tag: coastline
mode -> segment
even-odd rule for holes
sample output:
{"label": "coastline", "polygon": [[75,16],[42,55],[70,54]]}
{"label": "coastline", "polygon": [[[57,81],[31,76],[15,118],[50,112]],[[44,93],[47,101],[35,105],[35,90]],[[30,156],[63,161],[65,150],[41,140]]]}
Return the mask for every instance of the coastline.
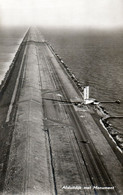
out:
{"label": "coastline", "polygon": [[[11,60],[6,62],[9,64],[7,69],[0,81],[0,92],[5,83],[7,79],[7,78],[9,75],[14,63],[15,63],[16,59],[18,56],[18,52],[20,51],[21,47],[21,45],[27,32],[29,29],[29,28],[26,30],[25,30],[21,37],[17,42],[16,44],[17,46],[15,48],[15,53],[14,51],[11,55],[13,56],[11,56]],[[3,63],[4,65],[4,62]]]}
{"label": "coastline", "polygon": [[[5,75],[3,80],[0,85],[0,127],[1,130],[0,135],[0,149],[1,147],[0,154],[0,191],[2,191],[4,183],[5,178],[5,174],[7,167],[9,156],[11,144],[14,128],[15,122],[15,118],[17,107],[17,105],[13,104],[13,108],[11,116],[11,121],[6,123],[6,118],[10,103],[14,88],[18,73],[20,64],[20,61],[17,60],[19,56],[20,59],[23,54],[23,52],[25,45],[22,44],[26,35],[26,33],[24,33],[24,37],[23,37],[21,42],[15,54],[14,58],[11,63],[8,70]],[[19,93],[20,86],[22,78],[21,80],[20,78],[20,82],[17,94],[16,100],[17,100]]]}
{"label": "coastline", "polygon": [[[97,115],[99,118],[98,125],[100,122],[100,125],[103,129],[104,133],[103,133],[109,142],[113,149],[115,151],[118,158],[121,162],[122,164],[123,162],[123,143],[123,139],[119,141],[118,136],[120,136],[120,134],[116,128],[110,123],[109,123],[108,119],[110,118],[110,114],[107,111],[102,105],[102,103],[101,103],[96,100],[96,103],[92,103],[93,107],[93,110],[95,110]],[[72,80],[74,85],[79,91],[83,98],[83,91],[84,87],[82,86],[80,81],[76,78],[74,73],[69,69],[67,65],[62,59],[55,51],[53,47],[52,47],[50,43],[48,43],[48,45],[51,50],[55,55],[57,60],[59,61],[62,66],[63,70],[64,68],[65,70]],[[81,106],[80,103],[79,101],[78,106]],[[108,139],[107,137],[108,135]]]}

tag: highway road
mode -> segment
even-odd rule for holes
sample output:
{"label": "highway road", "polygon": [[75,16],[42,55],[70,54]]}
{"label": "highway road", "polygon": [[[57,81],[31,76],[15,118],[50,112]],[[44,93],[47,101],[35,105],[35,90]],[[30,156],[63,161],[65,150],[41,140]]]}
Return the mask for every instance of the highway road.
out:
{"label": "highway road", "polygon": [[[53,93],[59,90],[60,95],[60,101],[63,100],[67,100],[68,102],[72,99],[73,100],[76,96],[76,99],[81,99],[81,96],[73,89],[70,94],[69,88],[70,89],[72,89],[71,82],[72,81],[67,78],[63,78],[67,76],[63,73],[60,78],[57,73],[58,65],[55,70],[55,68],[53,63],[52,58],[55,58],[51,54],[47,56],[47,51],[48,49],[46,43],[40,50],[39,56],[43,56],[39,61],[43,60],[43,64],[48,67],[46,68],[48,69],[45,78],[49,77],[50,78],[51,78],[49,82],[48,88],[52,89],[54,92],[46,93],[45,94],[43,98],[44,102],[44,114],[45,112],[46,122],[49,118],[50,121],[54,120],[54,118],[57,123],[64,123],[65,119],[66,117],[67,119],[66,112],[69,116],[69,119],[67,123],[72,125],[74,127],[70,133],[69,131],[69,135],[73,133],[76,139],[78,147],[79,147],[81,157],[75,157],[78,159],[74,160],[80,165],[79,172],[82,171],[81,174],[82,176],[84,171],[85,175],[84,177],[90,182],[81,183],[80,185],[85,186],[104,186],[102,187],[112,186],[113,188],[113,185],[105,167],[101,161],[99,155],[98,155],[94,145],[90,138],[88,133],[87,132],[86,128],[79,119],[73,106],[71,105],[66,106],[66,105],[57,102],[57,104],[55,101],[55,107],[53,110],[53,103],[54,105],[53,99],[58,101],[58,91],[56,95]],[[49,126],[47,128],[49,132],[50,138],[52,140],[54,140],[53,143],[56,142],[56,138],[52,139],[52,130],[50,125],[48,124]],[[68,128],[68,126],[64,126],[65,132],[65,134],[67,134]],[[57,131],[63,131],[58,126],[55,134],[58,134]],[[81,161],[83,161],[84,166],[83,167],[84,170],[81,170]],[[65,179],[69,178],[73,178],[70,175],[66,174]],[[103,194],[110,193],[108,192],[101,191],[98,193]],[[59,110],[62,109],[57,115],[56,112],[57,112],[56,108]],[[115,191],[111,191],[112,194],[116,194]],[[43,89],[45,88],[47,91],[47,88],[44,84]],[[76,155],[76,150],[74,150],[75,154],[73,155]],[[72,184],[73,180],[71,179],[71,186]],[[47,103],[48,99],[48,97],[50,102]],[[97,191],[92,192],[97,194]],[[61,113],[63,113],[61,117],[60,118]],[[59,161],[60,156],[57,160]],[[62,152],[65,154],[64,150]],[[68,171],[64,171],[64,173],[67,172]],[[56,177],[60,176],[59,174],[58,176],[54,176]],[[40,76],[43,77],[43,74]],[[51,108],[51,111],[48,109]],[[67,170],[69,169],[67,166]],[[60,83],[62,82],[63,84]],[[74,149],[74,144],[73,147]]]}
{"label": "highway road", "polygon": [[99,195],[105,194],[112,195],[123,194],[122,181],[123,171],[122,166],[112,149],[92,117],[93,111],[86,106],[79,107],[71,102],[81,102],[83,99],[82,95],[73,82],[63,65],[58,59],[51,47],[43,38],[39,30],[35,28],[31,28],[23,42],[23,46],[22,51],[23,55],[19,57],[20,64],[12,94],[10,99],[5,121],[8,125],[13,122],[13,133],[11,134],[12,140],[10,146],[9,156],[6,165],[6,172],[3,190],[4,194],[40,194],[45,195],[49,194],[68,195],[74,194]]}

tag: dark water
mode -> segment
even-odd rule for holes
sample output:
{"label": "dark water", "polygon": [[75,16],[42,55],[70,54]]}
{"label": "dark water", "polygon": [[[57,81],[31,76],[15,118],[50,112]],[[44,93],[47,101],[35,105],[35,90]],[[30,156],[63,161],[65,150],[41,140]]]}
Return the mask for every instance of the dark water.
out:
{"label": "dark water", "polygon": [[[90,86],[90,96],[100,101],[111,101],[119,99],[121,102],[121,104],[110,104],[112,103],[103,104],[108,112],[113,116],[123,116],[123,31],[108,32],[92,31],[75,30],[47,29],[40,29],[40,30],[44,36],[51,44],[54,48],[57,53],[61,56],[64,61],[70,68],[76,76],[81,82],[83,86],[88,85]],[[0,80],[4,75],[9,66],[10,62],[11,61],[22,38],[26,29],[24,28],[8,28],[4,29],[0,29]],[[112,119],[111,121],[114,126],[117,127],[120,132],[123,133],[123,119]]]}
{"label": "dark water", "polygon": [[[76,76],[81,82],[83,86],[88,85],[90,86],[90,96],[100,101],[113,101],[119,99],[122,103],[119,105],[115,103],[111,104],[112,103],[103,104],[107,111],[113,116],[123,116],[123,31],[106,32],[94,31],[88,32],[90,31],[74,30],[59,30],[57,29],[53,30],[40,29],[44,32],[45,37],[51,44],[54,48],[57,53],[61,56],[64,61],[70,68],[74,72]],[[123,119],[112,119],[111,122],[115,127],[118,127],[119,131],[123,133]]]}
{"label": "dark water", "polygon": [[21,43],[24,34],[26,30],[26,28],[20,28],[4,27],[0,27],[0,84],[1,82],[1,81],[4,77],[5,73],[8,69],[11,62],[16,52],[18,47],[19,47],[20,41]]}

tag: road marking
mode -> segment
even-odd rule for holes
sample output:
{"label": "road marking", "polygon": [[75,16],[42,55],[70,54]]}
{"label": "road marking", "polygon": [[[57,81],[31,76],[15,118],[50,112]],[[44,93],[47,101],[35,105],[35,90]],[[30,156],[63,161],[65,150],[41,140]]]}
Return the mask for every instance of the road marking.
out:
{"label": "road marking", "polygon": [[64,97],[60,94],[57,94],[57,96],[62,97]]}
{"label": "road marking", "polygon": [[80,116],[81,118],[85,118],[85,116],[81,115]]}
{"label": "road marking", "polygon": [[12,111],[13,105],[13,104],[15,100],[16,95],[18,86],[19,85],[19,81],[22,69],[23,64],[25,57],[27,48],[27,44],[25,47],[25,49],[22,60],[20,67],[20,68],[16,82],[14,90],[11,101],[9,107],[6,119],[6,123],[9,122],[10,118],[10,115]]}

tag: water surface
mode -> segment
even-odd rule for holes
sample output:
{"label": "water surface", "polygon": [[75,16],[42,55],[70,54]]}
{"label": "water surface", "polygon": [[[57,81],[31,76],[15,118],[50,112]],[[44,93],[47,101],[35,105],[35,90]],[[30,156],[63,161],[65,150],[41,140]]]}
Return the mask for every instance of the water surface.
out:
{"label": "water surface", "polygon": [[22,28],[16,27],[17,28],[11,27],[1,27],[0,30],[0,84],[2,80],[3,80],[4,76],[10,65],[12,60],[13,59],[18,47],[19,47],[20,43],[21,42],[23,37],[26,30],[26,28]]}

